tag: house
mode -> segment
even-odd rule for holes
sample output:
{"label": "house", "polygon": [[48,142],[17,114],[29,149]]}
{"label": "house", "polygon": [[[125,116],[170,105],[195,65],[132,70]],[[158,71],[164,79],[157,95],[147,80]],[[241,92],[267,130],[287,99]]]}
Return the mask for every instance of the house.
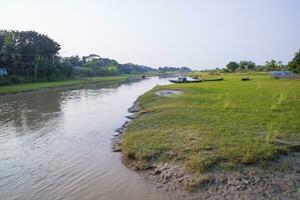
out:
{"label": "house", "polygon": [[87,56],[83,56],[82,59],[83,61],[88,62],[95,60],[93,59],[97,59],[102,58],[98,55],[94,54],[91,54]]}
{"label": "house", "polygon": [[0,77],[8,75],[8,73],[6,69],[2,67],[0,67]]}

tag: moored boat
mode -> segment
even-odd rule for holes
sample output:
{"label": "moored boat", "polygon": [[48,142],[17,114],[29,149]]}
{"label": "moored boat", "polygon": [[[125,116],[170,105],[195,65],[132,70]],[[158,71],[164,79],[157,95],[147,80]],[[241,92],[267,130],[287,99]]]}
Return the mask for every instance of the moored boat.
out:
{"label": "moored boat", "polygon": [[197,79],[199,80],[169,80],[170,82],[175,83],[196,83],[203,82],[203,80],[201,79]]}
{"label": "moored boat", "polygon": [[221,81],[225,79],[223,78],[217,78],[213,79],[203,79],[203,81]]}

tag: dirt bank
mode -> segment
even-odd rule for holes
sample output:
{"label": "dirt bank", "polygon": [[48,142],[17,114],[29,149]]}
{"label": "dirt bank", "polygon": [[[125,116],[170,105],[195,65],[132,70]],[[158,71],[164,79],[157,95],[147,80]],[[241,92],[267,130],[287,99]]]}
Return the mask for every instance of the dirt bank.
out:
{"label": "dirt bank", "polygon": [[[233,169],[221,169],[216,167],[210,170],[206,173],[202,175],[197,175],[189,173],[185,170],[180,163],[165,163],[155,164],[147,166],[147,170],[137,171],[146,181],[152,184],[159,190],[175,193],[178,199],[188,199],[192,200],[201,199],[209,199],[213,200],[220,199],[248,199],[252,200],[263,199],[300,199],[300,152],[295,152],[288,155],[282,155],[273,161],[264,162],[263,164],[250,165],[241,165]],[[123,126],[116,130],[117,134],[113,137],[113,151],[120,152],[121,148],[122,137],[130,121],[127,121]],[[127,110],[133,114],[126,117],[132,120],[136,119],[141,108],[138,102],[135,102],[133,106]],[[126,165],[134,169],[135,162],[126,160]]]}

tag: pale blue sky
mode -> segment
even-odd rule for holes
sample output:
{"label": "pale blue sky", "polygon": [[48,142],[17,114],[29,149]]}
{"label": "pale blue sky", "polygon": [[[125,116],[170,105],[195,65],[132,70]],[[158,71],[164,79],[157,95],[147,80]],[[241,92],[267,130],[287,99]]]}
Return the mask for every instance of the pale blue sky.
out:
{"label": "pale blue sky", "polygon": [[222,67],[230,61],[250,60],[262,65],[266,60],[275,59],[287,63],[300,47],[300,0],[294,0],[151,0],[41,0],[0,0],[0,29],[33,30],[46,34],[61,44],[61,55],[66,56],[77,54],[81,56],[92,53],[96,53],[103,57],[113,58],[122,63],[131,62],[155,67],[164,66],[189,66],[201,68]]}

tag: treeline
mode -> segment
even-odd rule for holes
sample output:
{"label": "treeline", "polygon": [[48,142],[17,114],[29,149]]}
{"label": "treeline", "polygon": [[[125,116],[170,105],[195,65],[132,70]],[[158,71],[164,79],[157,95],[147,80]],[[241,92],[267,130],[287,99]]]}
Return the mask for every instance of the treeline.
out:
{"label": "treeline", "polygon": [[300,49],[299,51],[295,53],[294,58],[286,65],[285,65],[281,63],[283,62],[274,60],[266,61],[264,65],[256,65],[254,62],[250,61],[240,61],[239,63],[234,61],[229,62],[226,66],[226,68],[217,68],[210,70],[205,70],[213,73],[224,72],[224,73],[229,72],[241,72],[256,71],[260,72],[277,71],[292,71],[295,73],[300,73]]}
{"label": "treeline", "polygon": [[147,73],[145,72],[156,71],[149,67],[130,63],[126,64],[120,64],[115,60],[104,58],[94,54],[80,58],[79,56],[63,57],[59,56],[60,45],[46,35],[40,34],[34,31],[14,31],[0,30],[0,85],[14,84],[27,82],[44,81],[49,81],[67,79],[74,77],[101,76],[116,75],[136,73]]}
{"label": "treeline", "polygon": [[190,68],[186,67],[170,67],[167,66],[163,67],[159,67],[158,71],[161,73],[176,72],[188,72],[192,71]]}
{"label": "treeline", "polygon": [[288,70],[288,68],[285,64],[284,66],[281,61],[272,60],[270,61],[266,61],[265,65],[256,65],[254,62],[250,61],[241,61],[238,63],[233,61],[228,63],[226,66],[226,67],[225,71],[230,72],[236,72],[255,71],[275,71],[279,70],[280,71],[284,70]]}
{"label": "treeline", "polygon": [[73,67],[73,71],[74,75],[86,77],[97,76],[111,76],[125,74],[143,73],[147,73],[153,71],[155,71],[155,69],[146,66],[133,64],[131,63],[121,64],[119,63],[115,60],[107,58],[102,58],[98,55],[94,54],[90,54],[89,56],[85,56],[81,58],[77,56],[66,57],[61,60],[68,65]]}
{"label": "treeline", "polygon": [[67,77],[71,76],[72,69],[64,64],[58,56],[58,53],[60,49],[60,45],[56,42],[51,39],[47,36],[33,31],[10,31],[0,30],[0,68],[6,71],[9,76],[4,79],[1,79],[1,83],[3,84],[12,82],[13,83],[23,82],[35,80],[40,80],[47,79],[49,80],[56,79],[59,77]]}

